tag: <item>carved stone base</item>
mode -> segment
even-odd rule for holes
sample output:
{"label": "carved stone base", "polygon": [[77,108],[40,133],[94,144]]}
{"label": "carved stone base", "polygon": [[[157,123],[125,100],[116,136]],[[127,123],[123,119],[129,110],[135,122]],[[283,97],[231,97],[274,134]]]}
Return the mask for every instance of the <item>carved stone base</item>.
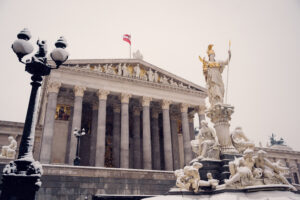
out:
{"label": "carved stone base", "polygon": [[[212,174],[212,178],[215,179],[220,180],[222,172],[222,161],[220,160],[206,159],[198,161],[199,160],[195,159],[189,163],[191,164],[189,165],[193,165],[194,162],[200,162],[203,166],[203,167],[199,169],[199,171],[200,179],[206,181],[208,180],[207,174],[210,173]],[[212,188],[210,187],[201,187],[202,190],[212,190]]]}
{"label": "carved stone base", "polygon": [[2,192],[0,198],[0,200],[13,200],[11,199],[20,200],[34,200],[36,192],[40,188],[41,184],[40,178],[43,171],[41,164],[37,161],[32,160],[34,159],[20,159],[18,160],[12,161],[4,167],[3,171],[2,180]]}
{"label": "carved stone base", "polygon": [[219,181],[221,174],[221,168],[222,166],[221,161],[211,160],[203,160],[199,162],[204,165],[203,166],[200,170],[199,168],[199,172],[201,180],[208,180],[207,175],[207,173],[211,173],[214,179],[218,179]]}
{"label": "carved stone base", "polygon": [[234,107],[230,105],[226,104],[216,104],[208,110],[207,115],[211,120],[212,123],[214,123],[214,127],[220,144],[221,149],[221,153],[236,154],[238,154],[238,152],[234,147],[231,140],[230,135],[230,126],[229,121],[231,120],[231,116],[234,111]]}

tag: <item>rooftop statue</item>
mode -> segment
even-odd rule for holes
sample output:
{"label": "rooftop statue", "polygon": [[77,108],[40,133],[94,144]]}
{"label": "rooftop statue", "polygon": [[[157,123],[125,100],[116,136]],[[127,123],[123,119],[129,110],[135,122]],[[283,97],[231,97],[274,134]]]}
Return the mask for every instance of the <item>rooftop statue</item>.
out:
{"label": "rooftop statue", "polygon": [[224,69],[225,66],[228,65],[231,58],[231,51],[229,50],[228,52],[229,56],[227,60],[225,61],[216,61],[215,58],[215,53],[213,49],[212,50],[213,44],[209,44],[207,52],[209,60],[207,61],[206,62],[205,57],[201,58],[199,55],[199,58],[203,65],[203,74],[204,74],[207,86],[208,92],[209,101],[212,107],[217,104],[223,104],[225,90],[224,89],[224,84],[222,78],[222,73]]}
{"label": "rooftop statue", "polygon": [[283,145],[284,143],[284,142],[283,138],[280,138],[280,140],[276,140],[275,136],[276,138],[276,136],[273,132],[271,138],[270,136],[270,141],[271,145]]}
{"label": "rooftop statue", "polygon": [[205,158],[219,160],[219,144],[218,139],[213,128],[209,127],[207,122],[203,119],[201,122],[201,128],[199,131],[199,133],[194,140],[191,141],[191,145],[193,150],[198,156],[197,158],[192,161],[192,162],[197,161],[199,161]]}
{"label": "rooftop statue", "polygon": [[143,60],[143,56],[139,50],[135,51],[137,52],[133,52],[133,57],[134,59],[138,59]]}
{"label": "rooftop statue", "polygon": [[233,145],[239,152],[239,153],[243,153],[247,148],[252,149],[254,149],[254,143],[247,138],[244,133],[242,129],[242,127],[236,127],[234,131],[231,133],[231,137]]}

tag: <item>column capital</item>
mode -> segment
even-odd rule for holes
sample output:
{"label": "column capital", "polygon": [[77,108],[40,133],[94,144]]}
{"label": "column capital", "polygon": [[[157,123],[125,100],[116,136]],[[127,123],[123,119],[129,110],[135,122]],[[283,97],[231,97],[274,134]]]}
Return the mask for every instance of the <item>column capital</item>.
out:
{"label": "column capital", "polygon": [[121,95],[121,103],[129,103],[129,100],[132,95],[131,94],[123,93]]}
{"label": "column capital", "polygon": [[169,107],[172,102],[171,100],[167,100],[165,99],[161,101],[162,106],[162,110],[163,109],[169,110]]}
{"label": "column capital", "polygon": [[120,113],[121,111],[120,104],[113,104],[113,112],[115,112]]}
{"label": "column capital", "polygon": [[152,99],[153,98],[144,96],[142,98],[141,104],[142,102],[142,106],[150,106],[150,103]]}
{"label": "column capital", "polygon": [[107,96],[110,92],[106,90],[100,89],[97,91],[98,99],[101,100],[107,100]]}
{"label": "column capital", "polygon": [[74,90],[75,96],[78,96],[83,97],[84,93],[84,92],[86,89],[86,87],[82,86],[74,86]]}
{"label": "column capital", "polygon": [[180,106],[180,110],[183,114],[183,112],[187,112],[188,110],[189,104],[183,103],[181,103]]}
{"label": "column capital", "polygon": [[198,105],[196,109],[199,115],[204,115],[205,114],[206,106],[204,105],[199,105],[199,107]]}
{"label": "column capital", "polygon": [[141,107],[135,106],[133,108],[133,115],[138,116],[140,116],[141,109],[139,108]]}
{"label": "column capital", "polygon": [[50,82],[48,85],[47,89],[48,93],[52,92],[53,93],[58,93],[59,90],[61,86],[61,83],[56,81],[52,81],[54,82]]}

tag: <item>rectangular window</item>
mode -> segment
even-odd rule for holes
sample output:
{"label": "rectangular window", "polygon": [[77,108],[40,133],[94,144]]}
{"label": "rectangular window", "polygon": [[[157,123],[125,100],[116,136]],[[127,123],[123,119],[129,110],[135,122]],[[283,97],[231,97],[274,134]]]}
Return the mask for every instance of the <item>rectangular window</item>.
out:
{"label": "rectangular window", "polygon": [[64,105],[58,104],[56,108],[55,120],[69,120],[71,111],[71,107],[67,105]]}

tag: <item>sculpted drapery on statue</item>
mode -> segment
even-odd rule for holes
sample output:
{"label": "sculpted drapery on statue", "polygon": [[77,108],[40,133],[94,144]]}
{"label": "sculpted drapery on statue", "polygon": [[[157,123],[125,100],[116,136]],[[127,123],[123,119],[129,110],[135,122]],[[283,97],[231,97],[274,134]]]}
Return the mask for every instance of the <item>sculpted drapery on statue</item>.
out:
{"label": "sculpted drapery on statue", "polygon": [[218,139],[215,132],[213,128],[209,127],[207,122],[203,119],[201,122],[201,128],[199,133],[194,140],[191,141],[191,145],[193,150],[198,156],[196,159],[192,160],[192,162],[199,161],[205,158],[208,159],[214,159],[219,160],[219,144]]}
{"label": "sculpted drapery on statue", "polygon": [[236,127],[234,131],[231,134],[231,136],[232,142],[234,146],[239,152],[239,153],[243,153],[246,149],[254,149],[254,143],[247,138],[242,129],[242,127]]}
{"label": "sculpted drapery on statue", "polygon": [[231,51],[229,50],[228,52],[229,56],[227,60],[225,61],[216,61],[215,58],[215,53],[213,49],[212,50],[213,44],[209,44],[207,52],[209,60],[207,62],[204,57],[202,59],[199,55],[199,58],[203,65],[203,74],[204,74],[207,86],[208,92],[209,101],[212,107],[217,104],[222,104],[223,102],[225,89],[224,91],[224,84],[222,78],[222,73],[224,69],[225,66],[228,65],[231,58]]}

